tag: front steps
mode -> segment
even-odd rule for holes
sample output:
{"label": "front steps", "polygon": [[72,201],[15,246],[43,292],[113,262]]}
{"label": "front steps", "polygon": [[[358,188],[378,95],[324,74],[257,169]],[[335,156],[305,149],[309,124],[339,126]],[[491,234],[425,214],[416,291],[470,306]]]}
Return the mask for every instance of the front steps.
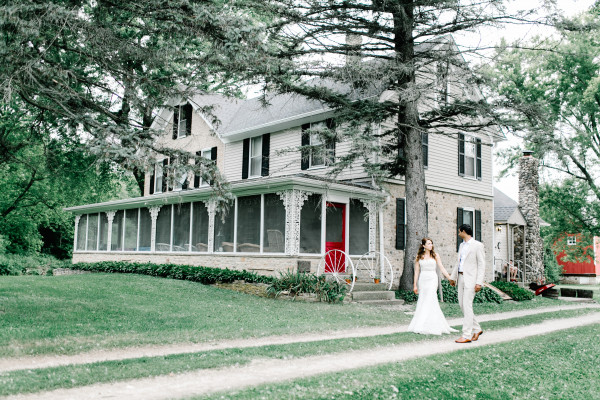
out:
{"label": "front steps", "polygon": [[355,282],[353,290],[351,293],[352,301],[358,303],[372,305],[400,305],[404,303],[403,300],[395,299],[395,292],[387,290],[387,284],[382,284]]}

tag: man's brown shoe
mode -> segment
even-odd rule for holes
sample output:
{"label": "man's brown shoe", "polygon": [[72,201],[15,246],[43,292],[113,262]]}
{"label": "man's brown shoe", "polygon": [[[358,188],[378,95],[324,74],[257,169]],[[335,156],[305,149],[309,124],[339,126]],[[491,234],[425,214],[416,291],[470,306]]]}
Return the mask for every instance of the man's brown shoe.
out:
{"label": "man's brown shoe", "polygon": [[484,331],[480,331],[480,332],[473,334],[472,339],[471,337],[471,341],[477,341],[479,337],[483,332]]}
{"label": "man's brown shoe", "polygon": [[471,342],[471,340],[467,338],[462,337],[454,341],[457,343],[467,343]]}

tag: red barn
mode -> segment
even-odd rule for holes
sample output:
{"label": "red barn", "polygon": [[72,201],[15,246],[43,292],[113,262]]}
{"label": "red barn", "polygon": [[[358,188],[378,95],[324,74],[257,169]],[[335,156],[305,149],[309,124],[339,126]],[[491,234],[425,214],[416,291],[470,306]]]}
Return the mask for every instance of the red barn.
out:
{"label": "red barn", "polygon": [[589,244],[590,240],[581,234],[568,234],[557,242],[557,261],[563,268],[563,283],[596,284],[600,284],[600,237],[593,237],[592,244]]}

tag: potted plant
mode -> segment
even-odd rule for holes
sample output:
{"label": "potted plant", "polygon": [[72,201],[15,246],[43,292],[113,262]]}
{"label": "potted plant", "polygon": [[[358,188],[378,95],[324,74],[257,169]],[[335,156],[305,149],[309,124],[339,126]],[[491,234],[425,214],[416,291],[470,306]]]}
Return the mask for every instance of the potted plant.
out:
{"label": "potted plant", "polygon": [[379,277],[375,277],[374,276],[373,281],[375,284],[379,284],[380,283],[380,279]]}

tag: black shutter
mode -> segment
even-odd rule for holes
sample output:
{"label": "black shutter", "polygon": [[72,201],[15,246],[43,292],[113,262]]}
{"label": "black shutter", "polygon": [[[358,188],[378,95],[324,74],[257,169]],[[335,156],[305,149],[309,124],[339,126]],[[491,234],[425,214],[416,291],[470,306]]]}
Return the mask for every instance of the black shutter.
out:
{"label": "black shutter", "polygon": [[405,199],[398,198],[396,201],[396,249],[401,250],[405,250],[406,236],[406,229],[405,206]]}
{"label": "black shutter", "polygon": [[458,134],[458,154],[459,166],[459,170],[458,172],[460,176],[464,176],[465,170],[465,139],[463,134]]}
{"label": "black shutter", "polygon": [[[187,176],[188,172],[185,172],[186,176],[186,178],[182,184],[181,185],[181,189],[184,190],[188,189],[189,185],[189,177]],[[189,160],[188,156],[183,156],[181,159],[181,165],[185,165],[189,164]]]}
{"label": "black shutter", "polygon": [[336,143],[336,139],[333,131],[335,130],[335,122],[331,119],[326,119],[326,126],[331,136],[328,139],[326,143],[327,152],[326,165],[330,165],[334,164],[335,160]]}
{"label": "black shutter", "polygon": [[175,106],[174,108],[173,125],[172,139],[177,139],[178,135],[179,115],[179,111],[180,107],[179,106]]}
{"label": "black shutter", "polygon": [[476,139],[476,178],[480,180],[482,179],[482,154],[481,139]]}
{"label": "black shutter", "polygon": [[163,159],[162,165],[163,163],[162,174],[162,191],[163,193],[167,191],[168,168],[168,159]]}
{"label": "black shutter", "polygon": [[262,157],[261,176],[268,176],[269,174],[269,169],[270,147],[270,134],[268,133],[263,135],[262,136]]}
{"label": "black shutter", "polygon": [[429,226],[429,216],[428,207],[428,203],[426,203],[426,227],[428,234],[427,232],[427,236],[429,236],[429,230],[428,232]]}
{"label": "black shutter", "polygon": [[456,227],[457,235],[457,252],[459,249],[459,247],[462,241],[462,240],[458,235],[458,229],[463,223],[463,208],[458,208],[457,211],[457,229]]}
{"label": "black shutter", "polygon": [[185,118],[186,120],[186,125],[185,129],[186,129],[185,135],[190,137],[191,133],[192,119],[193,109],[192,105],[188,102],[184,107]]}
{"label": "black shutter", "polygon": [[251,138],[246,138],[243,142],[243,147],[242,168],[242,179],[248,179],[249,161],[250,139]]}
{"label": "black shutter", "polygon": [[[211,148],[211,161],[213,161],[216,166],[217,154],[217,148],[216,146]],[[210,181],[210,185],[212,185],[214,184],[214,180],[212,178]]]}
{"label": "black shutter", "polygon": [[305,146],[309,146],[310,140],[309,133],[307,132],[310,128],[310,124],[302,124],[301,145],[302,146],[301,151],[301,170],[307,170],[309,167],[309,158],[310,150]]}
{"label": "black shutter", "polygon": [[149,194],[153,194],[154,193],[155,175],[155,170],[156,166],[154,165],[152,169],[152,174],[150,178],[149,187]]}
{"label": "black shutter", "polygon": [[[196,170],[194,174],[194,186],[195,188],[199,188],[200,186],[200,181],[201,177],[199,171]],[[202,153],[201,151],[197,151],[196,154],[195,164],[198,165],[200,164],[200,157],[202,157]]]}
{"label": "black shutter", "polygon": [[422,149],[423,163],[424,167],[428,167],[428,132],[424,132],[421,134],[422,138]]}
{"label": "black shutter", "polygon": [[481,211],[479,210],[475,210],[475,238],[476,240],[481,241],[481,236],[482,238],[481,231]]}

